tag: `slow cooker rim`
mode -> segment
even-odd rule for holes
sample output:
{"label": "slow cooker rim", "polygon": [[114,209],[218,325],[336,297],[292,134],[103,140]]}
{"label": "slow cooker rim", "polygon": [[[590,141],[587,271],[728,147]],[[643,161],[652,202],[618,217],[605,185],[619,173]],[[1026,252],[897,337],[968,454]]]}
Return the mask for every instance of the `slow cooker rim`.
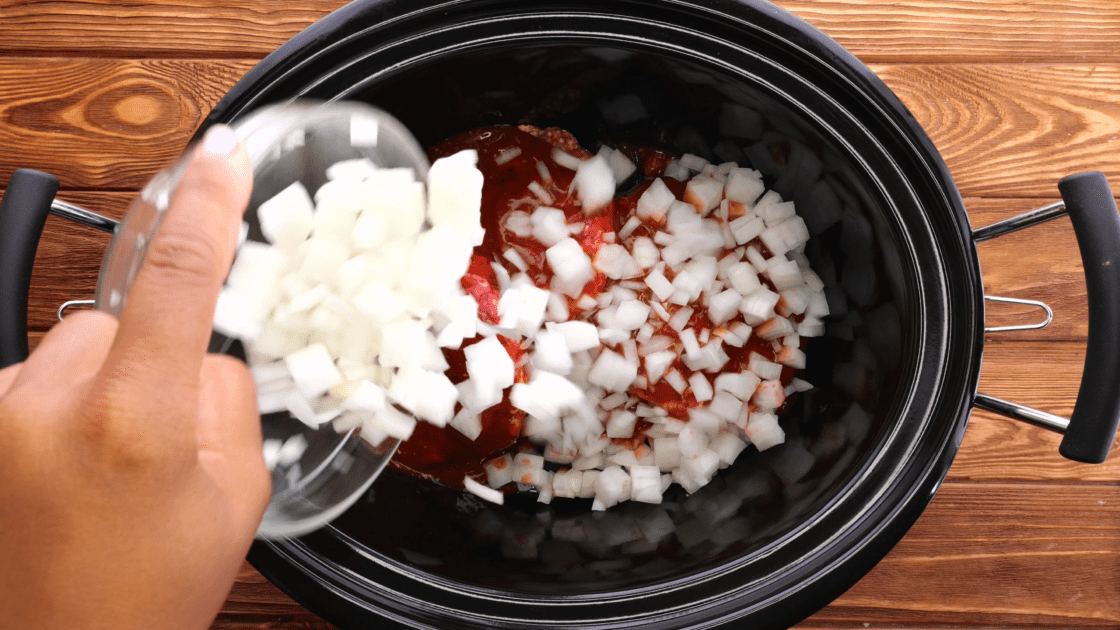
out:
{"label": "slow cooker rim", "polygon": [[[533,39],[540,37],[558,37],[562,40],[564,35],[578,39],[587,34],[579,33],[544,32],[540,33],[535,32],[531,34],[508,34],[500,40],[502,46],[515,46],[519,44],[531,43]],[[468,49],[473,51],[475,49],[484,50],[493,42],[482,42],[472,41],[470,46],[460,47],[444,51],[435,51],[429,54],[431,58],[436,58],[442,53],[461,53]],[[366,83],[375,83],[383,78],[376,75],[369,78],[363,83],[356,84],[337,96],[337,98],[345,99],[362,92]],[[635,50],[639,49],[638,42],[619,38],[626,43],[628,50]],[[796,537],[798,528],[788,533],[783,538]],[[307,87],[307,92],[313,92],[317,84]],[[761,549],[759,553],[766,553],[766,549],[773,545],[769,545],[765,548]],[[837,495],[842,496],[845,492],[841,492]],[[627,595],[632,595],[633,593],[627,591]],[[581,596],[573,596],[575,600]],[[441,582],[437,578],[434,582]],[[658,52],[664,52],[663,48]],[[694,579],[700,576],[693,576]]]}
{"label": "slow cooker rim", "polygon": [[[861,88],[866,88],[868,83],[875,88],[875,94],[881,105],[884,101],[892,113],[901,114],[906,124],[900,125],[904,129],[909,125],[908,139],[915,142],[926,159],[926,167],[932,167],[935,172],[935,179],[951,205],[960,210],[955,215],[958,220],[958,227],[962,233],[968,234],[967,219],[958,195],[946,168],[928,138],[893,94],[861,64],[831,40],[821,35],[818,41],[810,42],[819,48],[819,58],[831,57],[833,62],[841,61],[845,70],[855,71],[856,77],[848,77],[862,80]],[[906,501],[900,505],[907,514],[905,526],[900,526],[903,534],[922,511],[946,472],[959,442],[959,436],[963,434],[964,425],[971,407],[971,396],[966,401],[961,401],[950,440],[944,444],[940,454],[933,460],[920,486],[913,489],[915,495],[924,495],[929,497],[917,503]],[[360,10],[373,5],[351,5],[345,8],[345,13],[330,21],[318,29],[314,26],[306,32],[316,30],[306,37],[301,36],[293,41],[309,42],[320,41],[329,35],[330,30],[350,20],[358,20],[368,12]],[[246,86],[242,91],[232,90],[223,103],[236,101],[241,93],[247,94],[252,92],[250,84],[254,81],[261,80],[261,76],[253,77],[247,76],[238,86]],[[266,566],[271,564],[258,544],[250,555],[250,560],[267,575]],[[885,552],[880,553],[876,552],[866,553],[870,545],[865,545],[852,557],[859,556],[865,559],[866,569],[874,565]],[[299,57],[300,50],[283,47],[273,55],[278,55],[275,63],[292,61],[291,56]],[[770,7],[774,9],[769,15],[775,19],[791,18],[800,24],[800,20],[779,9]],[[207,122],[221,119],[224,111],[229,110],[218,105]],[[979,353],[974,351],[971,373],[977,374],[979,361]],[[969,239],[965,239],[966,249],[971,249],[970,253],[975,260],[974,243]],[[978,265],[971,265],[974,272],[975,286],[979,287]],[[846,589],[848,585],[837,584],[834,588],[834,596]],[[897,517],[884,525],[898,525],[899,521]],[[794,24],[793,28],[796,33],[804,35],[803,31]],[[285,580],[269,578],[280,584]],[[392,5],[392,2],[378,3],[378,5]],[[973,345],[978,349],[983,339]],[[975,382],[972,383],[971,392],[975,391]],[[901,538],[901,533],[896,537]]]}

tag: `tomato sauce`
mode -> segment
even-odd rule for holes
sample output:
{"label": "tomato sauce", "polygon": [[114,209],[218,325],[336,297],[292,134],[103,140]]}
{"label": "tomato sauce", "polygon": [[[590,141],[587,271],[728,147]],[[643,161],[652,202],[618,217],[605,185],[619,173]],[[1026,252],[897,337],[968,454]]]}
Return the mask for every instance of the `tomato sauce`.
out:
{"label": "tomato sauce", "polygon": [[[528,215],[542,205],[563,210],[572,236],[593,260],[601,244],[618,242],[628,245],[641,236],[652,238],[660,226],[644,221],[623,240],[616,236],[624,223],[635,215],[638,198],[665,169],[673,156],[655,149],[623,145],[619,148],[639,167],[642,181],[626,196],[618,198],[595,215],[587,216],[576,194],[570,191],[575,173],[554,160],[555,143],[571,150],[575,140],[556,129],[534,134],[518,128],[502,126],[479,129],[457,136],[429,150],[432,161],[469,148],[478,151],[478,168],[483,173],[482,223],[487,233],[462,281],[463,289],[478,301],[480,320],[492,325],[498,324],[499,282],[492,263],[501,264],[510,275],[521,271],[502,255],[509,249],[515,250],[528,268],[524,271],[537,286],[548,290],[553,275],[545,259],[545,246],[532,236]],[[525,414],[506,400],[482,413],[482,433],[473,442],[451,426],[440,428],[420,421],[412,437],[401,445],[389,466],[454,487],[461,487],[464,475],[485,483],[484,463],[495,457],[528,448],[520,434]],[[629,394],[666,411],[672,417],[687,420],[689,410],[701,405],[688,387],[681,393],[663,378],[651,386],[631,386]],[[754,336],[742,347],[722,345],[729,359],[720,372],[746,371],[752,351],[773,362],[782,340],[766,341]],[[596,298],[614,283],[598,270],[579,298],[566,297],[572,319],[592,320],[596,307],[584,308],[588,303],[584,296]],[[516,382],[528,382],[528,357],[518,341],[499,337],[517,367]],[[727,330],[712,324],[703,308],[696,307],[687,325],[696,333],[714,338]],[[463,349],[443,351],[450,366],[447,375],[455,384],[467,379]],[[631,439],[615,440],[633,450],[642,446],[649,421],[640,420]],[[653,333],[669,337],[678,351],[683,347],[677,331],[665,321]],[[679,200],[684,197],[685,183],[671,178],[662,179]],[[693,373],[679,358],[670,368],[687,380]],[[644,302],[653,299],[650,289],[630,284]],[[780,380],[787,385],[792,378],[794,369],[785,367]],[[670,316],[685,307],[666,304]],[[769,252],[757,241],[750,243],[768,256]],[[464,342],[465,347],[482,340],[478,337]],[[791,321],[800,322],[801,316],[790,316]],[[761,278],[773,290],[773,285]]]}

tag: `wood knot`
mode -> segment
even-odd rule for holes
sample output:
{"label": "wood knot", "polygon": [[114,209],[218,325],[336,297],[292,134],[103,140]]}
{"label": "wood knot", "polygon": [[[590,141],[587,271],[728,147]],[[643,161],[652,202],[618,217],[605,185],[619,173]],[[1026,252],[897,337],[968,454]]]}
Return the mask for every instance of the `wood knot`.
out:
{"label": "wood knot", "polygon": [[132,95],[124,98],[116,103],[113,107],[114,116],[122,123],[137,126],[143,126],[151,124],[160,118],[163,110],[160,101],[149,95]]}

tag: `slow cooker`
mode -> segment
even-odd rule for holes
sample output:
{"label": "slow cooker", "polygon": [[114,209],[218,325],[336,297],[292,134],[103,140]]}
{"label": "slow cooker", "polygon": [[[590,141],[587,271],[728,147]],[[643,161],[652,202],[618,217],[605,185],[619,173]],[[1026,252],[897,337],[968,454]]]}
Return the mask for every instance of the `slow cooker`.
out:
{"label": "slow cooker", "polygon": [[[365,0],[348,5],[302,32],[250,71],[213,110],[202,126],[236,120],[265,105],[299,98],[367,101],[398,117],[426,147],[474,127],[504,124],[564,127],[589,149],[621,141],[750,165],[803,213],[814,237],[806,253],[827,283],[831,307],[826,336],[811,343],[806,378],[817,387],[801,396],[782,420],[787,446],[745,457],[692,496],[675,486],[662,505],[625,504],[593,514],[581,503],[514,501],[486,507],[463,493],[388,472],[375,483],[367,496],[328,527],[301,538],[256,542],[248,559],[267,577],[296,600],[341,628],[631,628],[788,627],[827,604],[857,581],[897,543],[926,507],[950,467],[974,405],[1065,433],[1060,454],[1080,462],[1103,462],[1120,418],[1120,264],[1120,216],[1103,174],[1078,174],[1056,184],[1065,202],[974,232],[952,178],[930,140],[896,96],[849,52],[798,18],[761,0],[613,0],[528,3],[520,0]],[[986,325],[976,242],[1066,213],[1073,221],[1086,271],[1089,305],[1089,340],[1082,386],[1070,421],[976,393]],[[4,228],[0,263],[0,332],[5,365],[26,357],[26,294],[34,248],[54,194],[49,181],[20,174],[0,207]],[[790,459],[812,457],[804,474],[792,480],[781,474]],[[56,202],[53,211],[95,224],[98,219]]]}

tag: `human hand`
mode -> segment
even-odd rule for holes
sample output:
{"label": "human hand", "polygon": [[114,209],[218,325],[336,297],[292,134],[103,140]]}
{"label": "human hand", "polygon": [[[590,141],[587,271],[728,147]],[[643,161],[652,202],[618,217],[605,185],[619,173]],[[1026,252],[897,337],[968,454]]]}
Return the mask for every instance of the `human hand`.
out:
{"label": "human hand", "polygon": [[224,601],[256,531],[269,496],[270,480],[262,458],[259,418],[252,379],[244,365],[229,357],[206,354],[217,296],[234,254],[240,223],[251,189],[251,168],[245,150],[228,127],[216,127],[207,134],[180,183],[163,222],[149,249],[119,321],[100,312],[78,312],[53,328],[27,360],[0,372],[0,629],[170,629],[208,627]]}

